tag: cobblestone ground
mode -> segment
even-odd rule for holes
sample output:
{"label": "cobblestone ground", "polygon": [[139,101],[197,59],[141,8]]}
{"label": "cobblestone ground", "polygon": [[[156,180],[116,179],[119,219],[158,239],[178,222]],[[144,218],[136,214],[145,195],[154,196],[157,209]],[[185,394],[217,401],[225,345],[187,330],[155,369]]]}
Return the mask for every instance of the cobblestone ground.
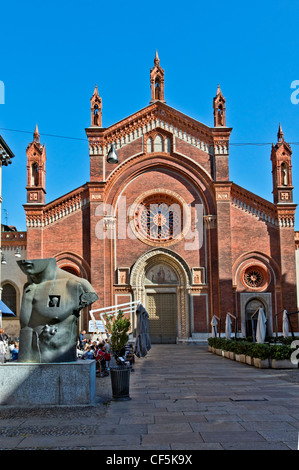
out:
{"label": "cobblestone ground", "polygon": [[20,408],[0,407],[0,449],[29,450],[57,449],[62,450],[209,450],[296,450],[298,443],[299,419],[299,369],[290,370],[259,369],[208,353],[207,345],[154,345],[146,358],[136,360],[130,383],[130,401],[118,402],[112,400],[110,377],[97,378],[97,403],[91,406],[32,408]]}

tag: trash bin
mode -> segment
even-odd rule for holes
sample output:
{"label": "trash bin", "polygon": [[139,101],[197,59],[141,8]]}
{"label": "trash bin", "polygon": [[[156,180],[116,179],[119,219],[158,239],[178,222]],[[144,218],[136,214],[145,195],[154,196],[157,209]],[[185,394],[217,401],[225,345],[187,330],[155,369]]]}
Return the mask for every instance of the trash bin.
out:
{"label": "trash bin", "polygon": [[112,366],[110,369],[110,373],[112,389],[112,396],[114,400],[129,400],[131,399],[129,395],[130,378],[131,366],[124,366]]}

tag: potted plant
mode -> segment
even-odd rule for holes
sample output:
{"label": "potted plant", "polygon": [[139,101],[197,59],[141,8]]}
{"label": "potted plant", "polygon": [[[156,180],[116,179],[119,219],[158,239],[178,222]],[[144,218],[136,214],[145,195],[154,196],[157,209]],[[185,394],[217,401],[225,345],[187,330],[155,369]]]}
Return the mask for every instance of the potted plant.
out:
{"label": "potted plant", "polygon": [[235,349],[235,357],[236,361],[243,363],[245,363],[245,346],[245,341],[241,340],[237,340],[236,342]]}
{"label": "potted plant", "polygon": [[271,362],[272,368],[278,369],[289,368],[298,368],[298,364],[293,364],[290,359],[291,358],[292,350],[289,345],[276,345],[271,347]]}
{"label": "potted plant", "polygon": [[111,345],[111,350],[115,364],[110,365],[110,371],[112,390],[112,395],[114,400],[130,400],[129,391],[130,376],[131,366],[126,365],[122,357],[124,350],[129,338],[130,321],[125,317],[123,312],[120,310],[115,319],[112,314],[108,317],[107,328],[110,335],[109,337]]}
{"label": "potted plant", "polygon": [[257,343],[252,346],[251,353],[253,357],[254,366],[260,368],[269,368],[270,366],[270,346],[267,344],[261,343]]}

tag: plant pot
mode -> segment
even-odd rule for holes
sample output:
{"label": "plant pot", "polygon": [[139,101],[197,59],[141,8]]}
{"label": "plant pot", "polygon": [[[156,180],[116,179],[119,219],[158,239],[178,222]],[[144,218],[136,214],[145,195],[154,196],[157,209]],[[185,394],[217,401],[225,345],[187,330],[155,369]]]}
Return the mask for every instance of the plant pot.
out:
{"label": "plant pot", "polygon": [[223,350],[223,355],[224,357],[229,359],[230,357],[230,352],[225,350],[224,352]]}
{"label": "plant pot", "polygon": [[263,368],[268,368],[270,367],[270,363],[269,358],[265,359],[255,358],[253,358],[254,364],[255,367],[265,369]]}
{"label": "plant pot", "polygon": [[247,355],[246,354],[245,359],[246,364],[251,365],[253,365],[253,358],[250,356]]}
{"label": "plant pot", "polygon": [[231,351],[229,353],[229,357],[231,360],[235,360],[235,353]]}
{"label": "plant pot", "polygon": [[112,389],[112,394],[113,400],[121,400],[123,401],[131,399],[129,395],[130,375],[131,370],[131,366],[112,366],[110,369],[110,373]]}
{"label": "plant pot", "polygon": [[244,354],[240,354],[238,355],[239,357],[239,361],[242,363],[246,363],[246,355]]}
{"label": "plant pot", "polygon": [[298,368],[298,364],[293,364],[290,359],[280,360],[272,359],[271,364],[272,368],[277,369],[291,369],[295,368],[296,369]]}

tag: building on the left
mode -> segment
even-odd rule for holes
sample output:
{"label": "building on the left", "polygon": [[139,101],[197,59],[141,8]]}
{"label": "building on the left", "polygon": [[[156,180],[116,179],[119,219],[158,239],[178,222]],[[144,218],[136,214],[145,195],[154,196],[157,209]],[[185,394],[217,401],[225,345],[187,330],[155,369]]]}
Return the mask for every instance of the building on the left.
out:
{"label": "building on the left", "polygon": [[[0,293],[0,327],[6,327],[7,320],[9,317],[16,316],[15,312],[9,308],[9,307],[5,302],[3,296],[3,289],[5,292],[7,291],[6,284],[1,281],[3,281],[2,272],[2,267],[4,267],[6,262],[5,256],[3,252],[2,241],[2,235],[0,238],[1,264],[0,262],[0,278],[1,282]],[[14,154],[2,136],[0,134],[0,219],[1,233],[2,231],[1,217],[2,211],[2,168],[7,166],[12,163],[12,158],[14,158]],[[8,276],[11,277],[11,275]]]}

